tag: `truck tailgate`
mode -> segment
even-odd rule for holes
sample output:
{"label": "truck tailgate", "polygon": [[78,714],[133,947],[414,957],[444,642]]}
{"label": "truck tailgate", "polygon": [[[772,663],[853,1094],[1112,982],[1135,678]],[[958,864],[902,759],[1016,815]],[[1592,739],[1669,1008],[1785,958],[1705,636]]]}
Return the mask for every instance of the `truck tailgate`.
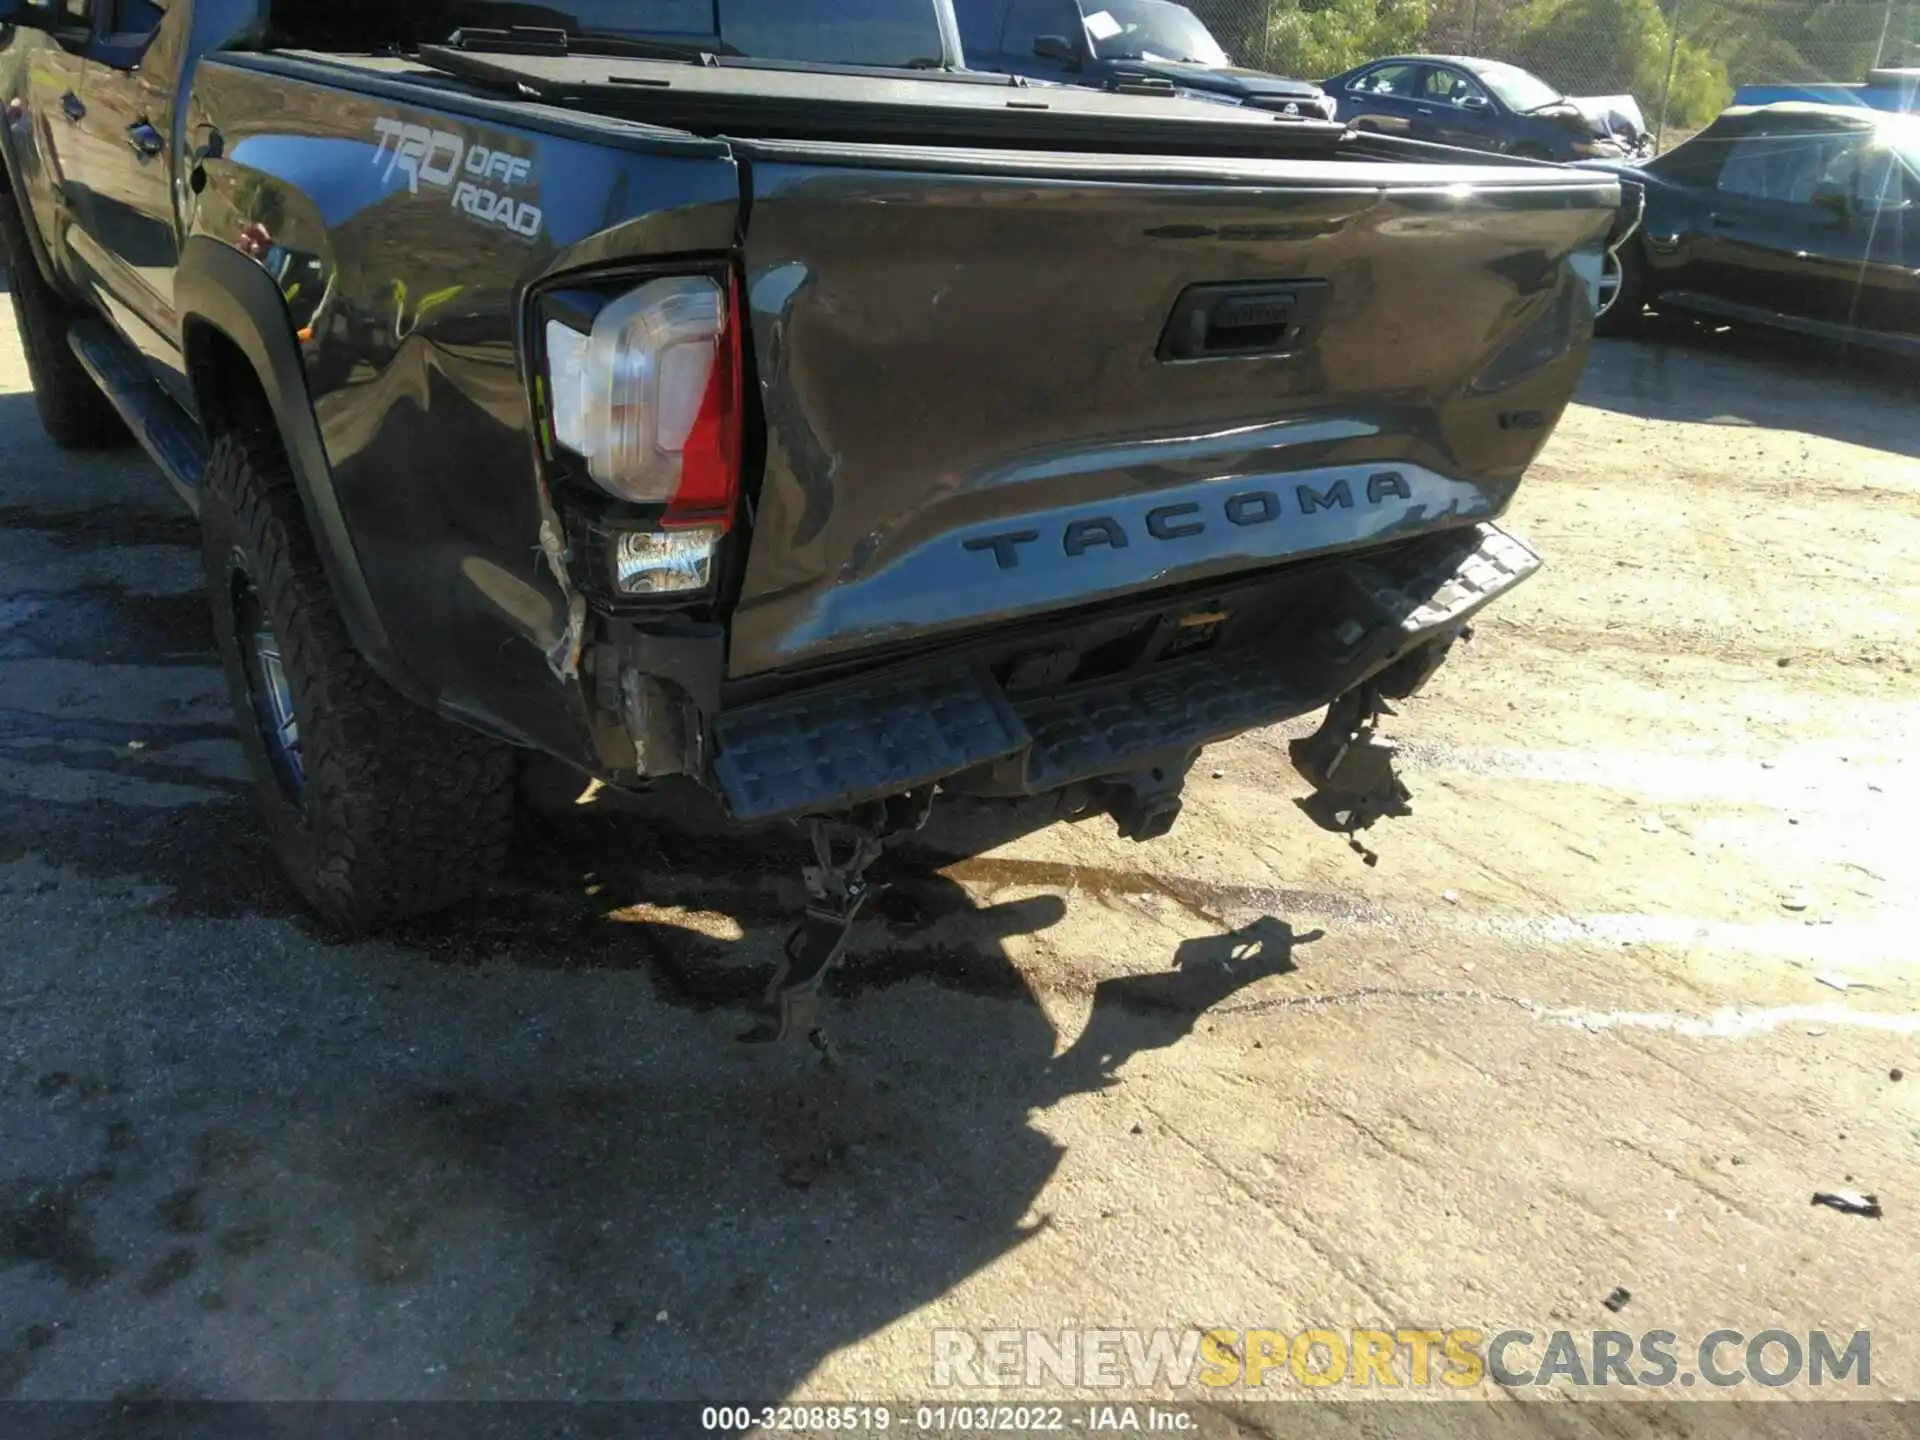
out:
{"label": "truck tailgate", "polygon": [[1324,161],[1234,161],[733,141],[751,181],[745,253],[755,366],[767,428],[766,461],[728,663],[735,677],[802,665],[1154,587],[1167,587],[1496,516],[1571,395],[1591,331],[1591,294],[1619,190],[1609,176],[1559,169]]}

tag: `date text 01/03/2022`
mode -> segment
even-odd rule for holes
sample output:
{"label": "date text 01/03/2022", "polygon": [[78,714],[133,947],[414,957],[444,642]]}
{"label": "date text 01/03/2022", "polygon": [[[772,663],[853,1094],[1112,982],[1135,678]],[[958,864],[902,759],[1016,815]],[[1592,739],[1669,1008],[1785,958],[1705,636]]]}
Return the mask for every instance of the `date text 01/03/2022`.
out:
{"label": "date text 01/03/2022", "polygon": [[1158,1405],[1098,1404],[1074,1410],[1059,1404],[1001,1405],[963,1403],[907,1406],[848,1404],[835,1405],[707,1406],[701,1412],[702,1429],[712,1432],[779,1431],[814,1433],[829,1431],[885,1433],[898,1426],[902,1432],[937,1435],[1058,1432],[1072,1429],[1099,1432],[1181,1433],[1193,1429],[1193,1417],[1183,1409]]}

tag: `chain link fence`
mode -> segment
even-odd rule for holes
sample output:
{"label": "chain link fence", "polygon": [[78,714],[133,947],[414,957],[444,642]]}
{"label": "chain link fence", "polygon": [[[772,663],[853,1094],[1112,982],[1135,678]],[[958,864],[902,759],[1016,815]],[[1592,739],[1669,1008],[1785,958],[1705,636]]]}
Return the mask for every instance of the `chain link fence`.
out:
{"label": "chain link fence", "polygon": [[1580,95],[1632,93],[1665,147],[1701,128],[1730,102],[1738,85],[1863,81],[1874,67],[1920,66],[1920,0],[1188,0],[1239,63],[1319,81],[1376,56],[1404,52],[1455,53],[1509,61],[1538,74],[1566,93]]}

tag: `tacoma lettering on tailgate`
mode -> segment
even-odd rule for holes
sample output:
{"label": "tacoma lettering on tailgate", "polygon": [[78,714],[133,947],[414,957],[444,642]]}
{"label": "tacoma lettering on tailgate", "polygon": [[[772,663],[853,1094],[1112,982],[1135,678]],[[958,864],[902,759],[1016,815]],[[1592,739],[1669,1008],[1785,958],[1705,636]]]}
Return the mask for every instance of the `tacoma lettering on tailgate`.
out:
{"label": "tacoma lettering on tailgate", "polygon": [[[1148,539],[1172,541],[1204,534],[1215,519],[1241,528],[1277,523],[1290,508],[1309,518],[1323,511],[1379,506],[1391,500],[1413,501],[1413,491],[1400,471],[1386,470],[1368,474],[1364,480],[1341,478],[1323,486],[1305,483],[1274,489],[1252,489],[1231,494],[1221,503],[1217,517],[1198,501],[1170,503],[1146,511],[1141,528]],[[1127,529],[1116,516],[1076,517],[1061,528],[1060,543],[1066,556],[1076,557],[1096,548],[1125,549],[1132,543]],[[1040,541],[1041,530],[1028,528],[963,539],[964,550],[991,554],[1000,569],[1016,569],[1020,562],[1019,547]]]}

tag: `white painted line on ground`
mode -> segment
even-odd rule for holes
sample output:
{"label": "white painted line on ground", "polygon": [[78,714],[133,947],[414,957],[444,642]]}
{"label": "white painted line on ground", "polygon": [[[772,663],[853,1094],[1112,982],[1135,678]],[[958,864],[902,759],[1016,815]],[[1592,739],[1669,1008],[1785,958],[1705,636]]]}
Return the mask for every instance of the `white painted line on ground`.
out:
{"label": "white painted line on ground", "polygon": [[1592,1033],[1628,1030],[1651,1031],[1698,1039],[1740,1039],[1771,1033],[1791,1025],[1852,1028],[1902,1035],[1920,1034],[1920,1013],[1851,1009],[1838,1003],[1745,1009],[1729,1006],[1704,1014],[1657,1011],[1601,1010],[1547,1005],[1522,997],[1473,988],[1402,988],[1375,986],[1323,995],[1295,995],[1243,1004],[1218,1006],[1207,1013],[1219,1016],[1374,1003],[1451,1004],[1493,1005],[1516,1010],[1543,1022]]}

